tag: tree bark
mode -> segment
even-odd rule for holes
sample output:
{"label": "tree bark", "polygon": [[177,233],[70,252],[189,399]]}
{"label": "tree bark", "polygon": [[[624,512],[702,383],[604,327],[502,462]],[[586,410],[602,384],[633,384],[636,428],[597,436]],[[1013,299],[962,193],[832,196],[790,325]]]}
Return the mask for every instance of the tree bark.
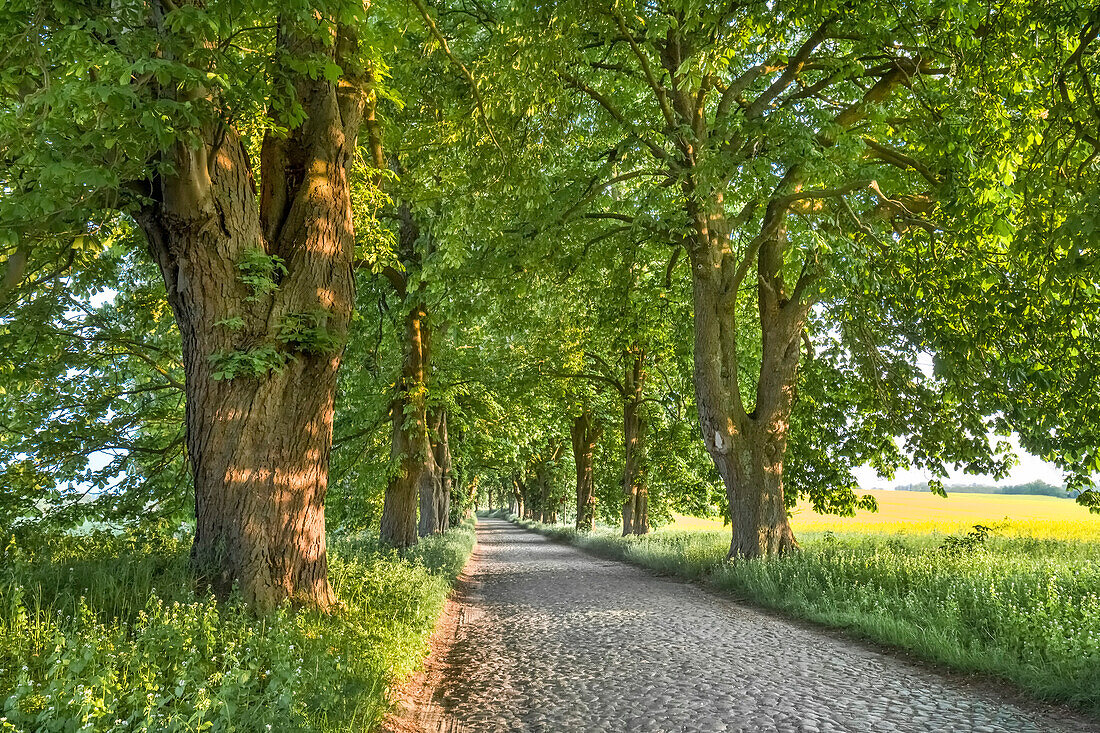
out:
{"label": "tree bark", "polygon": [[648,501],[646,479],[645,444],[646,419],[641,410],[645,382],[644,351],[636,345],[626,353],[626,367],[623,384],[624,406],[623,418],[624,460],[623,487],[624,491],[623,518],[623,536],[631,534],[644,535],[649,531],[647,508]]}
{"label": "tree bark", "polygon": [[530,520],[538,520],[535,507],[536,503],[534,493],[531,489],[530,485],[525,480],[520,479],[517,484],[521,496],[523,508],[522,518]]}
{"label": "tree bark", "polygon": [[439,462],[441,455],[437,445],[442,413],[436,409],[434,416],[429,414],[428,440],[431,457],[431,463],[422,467],[426,478],[418,484],[418,492],[420,516],[418,526],[418,536],[423,537],[440,533],[442,521],[440,513],[442,506],[442,467]]}
{"label": "tree bark", "polygon": [[720,227],[725,220],[716,210],[693,212],[698,236],[692,251],[692,263],[695,319],[694,376],[698,409],[705,446],[725,484],[732,526],[730,558],[751,558],[781,554],[798,547],[786,514],[783,480],[783,468],[791,410],[794,402],[801,332],[809,306],[786,299],[780,259],[785,246],[785,232],[782,225],[783,214],[765,218],[765,242],[760,246],[758,260],[758,304],[762,336],[762,358],[754,410],[747,414],[742,406],[738,376],[736,301],[738,267]]}
{"label": "tree bark", "polygon": [[432,533],[442,533],[448,530],[450,523],[451,493],[453,486],[453,467],[449,441],[449,437],[446,411],[440,409],[433,423],[435,434],[435,439],[432,444],[433,456],[439,471],[439,480],[436,493],[433,498],[434,502],[435,525]]}
{"label": "tree bark", "polygon": [[421,505],[429,511],[421,521],[435,522],[432,510],[439,472],[432,452],[427,415],[427,381],[430,364],[430,336],[424,304],[416,304],[408,310],[406,316],[404,354],[401,379],[390,408],[392,427],[391,456],[400,467],[386,488],[379,534],[383,542],[391,546],[401,548],[413,546],[418,540],[417,509],[418,499],[426,495],[429,499]]}
{"label": "tree bark", "polygon": [[601,433],[601,428],[594,423],[591,411],[585,410],[580,416],[576,417],[571,429],[572,442],[576,472],[576,490],[577,508],[576,529],[588,532],[594,528],[595,509],[594,462],[595,447]]}
{"label": "tree bark", "polygon": [[[347,169],[353,156],[365,100],[365,72],[354,62],[356,39],[351,30],[332,22],[333,42],[325,44],[281,21],[276,44],[291,54],[316,53],[336,60],[345,71],[338,84],[286,70],[281,79],[293,88],[306,119],[282,134],[265,136],[260,157],[262,189],[258,197],[246,144],[228,120],[212,122],[198,132],[197,139],[167,152],[173,167],[150,181],[147,203],[136,217],[163,277],[169,301],[182,336],[186,404],[185,425],[187,452],[195,490],[196,532],[190,557],[199,579],[224,598],[235,588],[258,609],[267,610],[288,600],[327,609],[334,600],[327,576],[324,504],[327,489],[336,378],[354,300],[352,268],[354,237]],[[191,102],[202,98],[206,92],[179,92]]]}
{"label": "tree bark", "polygon": [[546,471],[545,464],[540,464],[536,473],[536,483],[539,489],[540,500],[539,505],[539,521],[543,523],[553,524],[557,522],[556,511],[551,494],[551,483]]}
{"label": "tree bark", "polygon": [[557,506],[552,495],[553,489],[550,473],[551,466],[559,459],[563,449],[562,443],[555,437],[547,441],[546,452],[540,454],[536,457],[535,472],[535,485],[538,490],[538,512],[539,522],[553,524],[557,522]]}
{"label": "tree bark", "polygon": [[648,492],[645,459],[645,434],[647,422],[644,416],[639,414],[636,405],[632,410],[629,405],[624,407],[624,440],[627,453],[624,463],[624,476],[623,535],[633,534],[638,535],[648,534],[649,529],[647,508],[648,502]]}

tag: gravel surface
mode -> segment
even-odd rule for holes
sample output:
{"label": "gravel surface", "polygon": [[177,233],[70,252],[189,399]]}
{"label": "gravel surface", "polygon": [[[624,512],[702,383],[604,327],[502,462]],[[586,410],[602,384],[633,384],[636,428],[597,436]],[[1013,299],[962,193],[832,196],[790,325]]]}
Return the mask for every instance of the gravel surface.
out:
{"label": "gravel surface", "polygon": [[690,584],[656,575],[619,562],[601,560],[501,520],[480,520],[478,546],[456,598],[458,618],[452,640],[436,663],[443,668],[433,696],[448,720],[441,727],[451,731],[612,732],[803,732],[1019,733],[1099,730],[1100,726],[1035,705],[1016,706],[986,684],[971,686],[826,632],[814,630],[723,599]]}

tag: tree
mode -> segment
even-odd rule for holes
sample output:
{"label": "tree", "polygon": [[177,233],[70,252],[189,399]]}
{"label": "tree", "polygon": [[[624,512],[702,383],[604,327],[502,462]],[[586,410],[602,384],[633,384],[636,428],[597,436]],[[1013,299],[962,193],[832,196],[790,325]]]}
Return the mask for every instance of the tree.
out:
{"label": "tree", "polygon": [[624,403],[623,426],[624,459],[623,482],[624,501],[622,513],[623,523],[623,535],[634,534],[645,534],[649,531],[646,451],[646,430],[648,422],[643,411],[643,404],[646,376],[645,353],[641,346],[635,344],[624,356],[625,365],[623,383]]}
{"label": "tree", "polygon": [[[446,409],[438,408],[434,411],[432,423],[435,438],[432,442],[433,457],[440,471],[440,486],[431,499],[433,511],[431,521],[427,527],[428,533],[440,534],[447,531],[450,525],[452,494],[454,487],[454,475],[453,460],[450,447],[447,413]],[[425,502],[422,497],[422,507]],[[421,533],[426,534],[422,528]]]}
{"label": "tree", "polygon": [[577,509],[576,526],[578,530],[593,530],[596,501],[594,475],[594,457],[597,443],[602,433],[602,426],[594,422],[591,410],[586,408],[574,419],[571,429],[572,446],[576,472],[576,503]]}
{"label": "tree", "polygon": [[[457,233],[448,219],[461,218],[472,208],[465,203],[470,195],[485,193],[488,168],[477,162],[483,148],[491,146],[499,152],[501,145],[490,128],[476,80],[453,50],[425,5],[417,3],[422,28],[407,28],[395,41],[401,56],[391,69],[397,86],[408,92],[407,98],[396,99],[370,124],[372,155],[377,169],[390,168],[398,244],[395,252],[379,252],[370,264],[390,282],[405,315],[402,374],[396,385],[390,407],[392,427],[391,459],[395,465],[386,490],[381,523],[382,541],[397,547],[407,547],[417,542],[417,504],[420,510],[419,535],[429,534],[446,527],[445,507],[449,506],[452,473],[446,406],[448,398],[432,376],[439,365],[445,370],[453,352],[440,357],[436,328],[460,334],[462,326],[447,319],[453,313],[478,313],[449,281],[473,253],[466,240],[469,228]],[[403,7],[386,21],[406,23]],[[472,121],[469,107],[472,100],[480,118]],[[389,115],[383,130],[380,115]]]}
{"label": "tree", "polygon": [[[784,478],[796,428],[820,438],[854,435],[872,423],[907,441],[904,454],[888,439],[860,453],[887,473],[906,460],[940,469],[949,461],[976,470],[1004,470],[1010,460],[1003,447],[986,442],[996,417],[961,401],[961,392],[937,375],[922,375],[912,356],[928,343],[913,338],[916,313],[891,307],[890,287],[904,284],[901,266],[937,244],[957,203],[984,205],[964,187],[984,172],[968,168],[978,131],[1005,113],[1004,101],[978,91],[968,69],[980,62],[988,34],[984,10],[930,3],[824,5],[793,2],[766,5],[742,4],[703,8],[684,2],[587,4],[567,3],[518,7],[516,18],[549,30],[532,42],[511,38],[531,73],[558,79],[578,106],[574,124],[598,128],[598,138],[618,141],[593,173],[599,180],[574,205],[598,216],[659,221],[673,246],[686,252],[693,292],[694,378],[699,423],[707,451],[725,484],[732,527],[731,558],[779,554],[796,546],[786,509],[799,491],[817,497],[820,506],[849,512],[859,501],[846,467],[854,448],[793,448],[803,466],[800,476],[826,475],[833,481],[791,486]],[[804,389],[828,400],[844,393],[860,395],[860,419],[850,423],[840,410],[811,413],[807,403],[795,410]],[[1008,21],[994,32],[1011,35],[1020,6],[1013,5]],[[962,251],[975,252],[990,242],[987,231]],[[900,392],[883,391],[883,365]],[[815,352],[825,364],[808,371],[801,369]],[[814,425],[812,415],[828,414],[840,422]],[[998,150],[986,165],[1011,164]],[[962,305],[971,293],[952,294]],[[618,196],[599,196],[613,186]]]}
{"label": "tree", "polygon": [[200,577],[223,596],[235,587],[260,609],[291,599],[324,608],[333,602],[327,576],[324,511],[336,378],[353,304],[353,230],[349,180],[363,108],[372,85],[370,62],[358,39],[367,17],[364,3],[250,5],[155,2],[104,3],[93,7],[20,3],[6,5],[0,26],[10,56],[3,73],[3,149],[24,154],[3,156],[5,247],[22,254],[9,260],[5,282],[10,288],[47,261],[74,262],[67,252],[95,238],[105,222],[130,217],[144,233],[149,253],[159,269],[182,341],[186,404],[185,441],[195,494],[196,534],[191,558]]}
{"label": "tree", "polygon": [[[918,287],[951,271],[957,280],[962,273],[970,290],[967,301],[946,302],[928,310],[919,321],[921,337],[935,346],[936,369],[957,393],[996,417],[1000,433],[1016,432],[1024,449],[1056,463],[1067,472],[1066,485],[1081,503],[1100,513],[1100,494],[1088,490],[1100,468],[1100,418],[1092,392],[1098,376],[1097,314],[1100,303],[1100,236],[1094,223],[1100,196],[1100,112],[1094,92],[1100,71],[1100,14],[1087,3],[1067,2],[1049,6],[1024,4],[1005,7],[983,34],[984,58],[970,72],[975,88],[1004,103],[1008,112],[974,133],[974,146],[988,162],[970,177],[978,199],[953,210],[952,243],[979,238],[992,244],[966,262],[952,247],[923,267]],[[913,309],[912,294],[897,293],[898,307]]]}

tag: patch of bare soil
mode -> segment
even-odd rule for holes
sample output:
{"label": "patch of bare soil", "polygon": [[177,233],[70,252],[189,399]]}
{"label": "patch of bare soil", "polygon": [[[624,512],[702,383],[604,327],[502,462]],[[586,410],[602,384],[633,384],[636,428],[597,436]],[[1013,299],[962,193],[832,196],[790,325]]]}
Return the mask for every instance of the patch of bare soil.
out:
{"label": "patch of bare soil", "polygon": [[444,679],[461,679],[461,669],[453,669],[461,658],[451,653],[457,642],[462,637],[473,610],[470,598],[472,583],[472,569],[476,562],[477,547],[458,578],[445,606],[430,641],[429,653],[422,669],[392,691],[393,710],[382,724],[379,733],[472,733],[471,729],[454,720],[448,712],[442,686]]}

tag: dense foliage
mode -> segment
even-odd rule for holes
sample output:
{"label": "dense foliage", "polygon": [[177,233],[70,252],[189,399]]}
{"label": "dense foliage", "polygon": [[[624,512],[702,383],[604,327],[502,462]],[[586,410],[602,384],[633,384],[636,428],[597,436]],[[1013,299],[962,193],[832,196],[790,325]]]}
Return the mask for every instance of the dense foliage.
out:
{"label": "dense foliage", "polygon": [[[727,519],[732,559],[787,554],[798,545],[787,518],[799,501],[840,516],[876,506],[855,482],[854,468],[927,470],[934,493],[952,468],[1004,477],[1014,462],[1012,442],[1060,466],[1077,501],[1100,512],[1100,402],[1095,398],[1100,352],[1100,126],[1100,12],[1084,1],[977,0],[507,1],[7,0],[0,4],[0,535],[0,690],[8,722],[21,726],[223,727],[242,714],[301,727],[351,726],[378,718],[382,680],[407,667],[441,598],[468,530],[407,549],[488,503],[586,530],[601,522],[638,536],[684,512]],[[847,610],[815,608],[862,584],[857,613],[919,614],[942,624],[965,655],[975,633],[992,634],[1009,665],[999,671],[1040,689],[1024,667],[1049,657],[1089,705],[1098,699],[1083,640],[1095,631],[1095,598],[1026,566],[1025,548],[1094,581],[1055,546],[990,543],[979,570],[915,544],[833,545],[811,537],[803,556],[722,569],[729,584],[776,605],[830,618]],[[1019,609],[1038,628],[1031,637],[1000,627],[1022,590],[1044,587],[1047,606]],[[717,564],[718,547],[669,536],[615,547],[673,546]],[[933,597],[906,597],[878,576],[927,581]],[[998,586],[1000,572],[1020,575],[1018,588]]]}
{"label": "dense foliage", "polygon": [[0,730],[72,731],[83,730],[203,731],[208,730],[297,730],[358,731],[373,728],[388,710],[388,686],[418,666],[443,603],[473,544],[473,526],[469,523],[443,537],[430,538],[405,558],[379,548],[372,533],[342,537],[333,547],[332,582],[342,606],[337,614],[293,613],[288,609],[257,619],[236,598],[225,604],[192,589],[186,564],[190,537],[155,525],[120,534],[100,531],[65,537],[28,536],[10,540],[2,554],[0,596]]}
{"label": "dense foliage", "polygon": [[[797,165],[802,177],[788,229],[789,252],[818,267],[791,421],[786,478],[788,501],[807,493],[821,510],[848,513],[858,504],[851,468],[868,462],[884,473],[915,464],[941,475],[950,465],[1000,474],[1012,463],[1006,445],[987,436],[1016,431],[1026,447],[1062,464],[1078,484],[1093,470],[1091,399],[1095,272],[1090,221],[1095,186],[1092,85],[1097,21],[1071,4],[1038,12],[1028,3],[1008,4],[993,17],[977,6],[913,4],[891,11],[794,4],[765,11],[783,23],[763,23],[752,4],[707,14],[676,3],[643,7],[514,4],[463,7],[373,8],[363,27],[376,77],[376,105],[354,189],[360,258],[358,311],[339,390],[330,516],[341,526],[362,528],[378,522],[382,490],[397,468],[390,454],[390,409],[401,366],[404,315],[411,303],[426,303],[434,334],[426,403],[448,413],[459,486],[473,481],[507,496],[550,455],[556,506],[570,493],[569,432],[573,418],[587,410],[602,427],[595,463],[598,512],[608,522],[621,512],[623,361],[633,348],[645,354],[641,407],[649,432],[645,468],[654,522],[676,507],[718,512],[728,503],[692,426],[699,421],[693,380],[691,280],[683,276],[691,234],[684,207],[721,189],[740,247],[753,246],[771,190]],[[174,34],[206,38],[214,47],[152,58],[152,35],[126,34],[58,6],[47,19],[52,38],[26,38],[20,8],[8,4],[4,24],[9,43],[3,139],[24,155],[5,159],[2,411],[3,522],[44,515],[63,525],[150,515],[185,520],[191,503],[182,429],[184,375],[170,309],[129,215],[142,205],[140,191],[124,184],[166,164],[157,153],[213,113],[196,102],[162,99],[159,87],[200,84],[194,69],[209,67],[244,132],[258,142],[267,124],[259,113],[276,93],[251,72],[265,52],[263,4],[184,6],[166,16]],[[936,47],[919,82],[902,85],[907,95],[865,110],[852,130],[828,128],[827,120],[868,90],[889,60],[895,49]],[[763,355],[750,287],[736,303],[741,400],[751,409]],[[697,98],[709,156],[696,175],[668,162],[685,138],[666,119],[686,92]],[[688,45],[670,72],[666,40],[678,33]],[[66,50],[42,67],[43,42]],[[369,172],[375,142],[384,158],[382,174]],[[404,283],[396,294],[385,270],[400,272]],[[257,276],[243,261],[238,278],[247,284]],[[305,73],[334,76],[342,70],[323,66]],[[685,179],[711,193],[685,193]]]}

